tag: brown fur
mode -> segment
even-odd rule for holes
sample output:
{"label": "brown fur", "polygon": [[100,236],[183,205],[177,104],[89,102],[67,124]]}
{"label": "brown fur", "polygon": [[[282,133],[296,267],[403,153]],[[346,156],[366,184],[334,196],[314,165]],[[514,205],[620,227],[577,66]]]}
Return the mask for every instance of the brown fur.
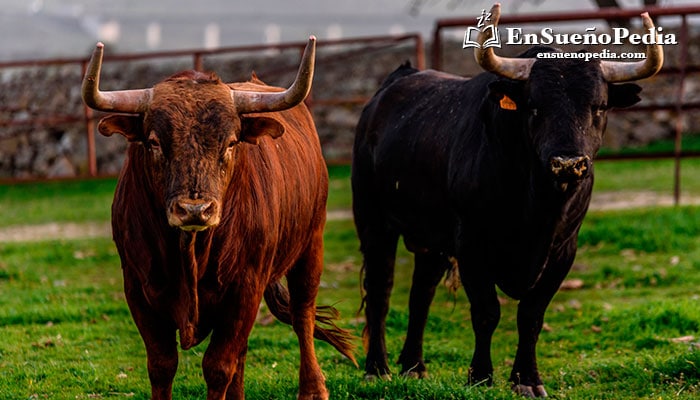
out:
{"label": "brown fur", "polygon": [[[328,342],[354,362],[352,336],[332,323],[337,314],[333,309],[314,306],[323,264],[323,235],[328,178],[315,127],[308,109],[303,104],[281,112],[238,116],[227,88],[214,74],[180,73],[155,86],[151,107],[145,116],[109,116],[100,123],[100,132],[107,135],[118,132],[132,141],[117,187],[112,210],[113,235],[122,261],[126,298],[147,350],[149,375],[154,399],[170,399],[177,362],[176,333],[178,329],[182,348],[192,347],[213,333],[202,364],[208,388],[208,399],[242,398],[247,339],[263,296],[276,317],[292,325],[299,338],[301,354],[299,398],[322,399],[329,397],[315,356],[312,335]],[[221,215],[217,223],[201,231],[184,231],[172,225],[171,214],[179,199],[193,200],[212,199]],[[229,85],[238,90],[275,91],[255,78],[250,82]],[[286,276],[289,291],[279,283]],[[234,144],[231,150],[226,150],[226,140]]]}

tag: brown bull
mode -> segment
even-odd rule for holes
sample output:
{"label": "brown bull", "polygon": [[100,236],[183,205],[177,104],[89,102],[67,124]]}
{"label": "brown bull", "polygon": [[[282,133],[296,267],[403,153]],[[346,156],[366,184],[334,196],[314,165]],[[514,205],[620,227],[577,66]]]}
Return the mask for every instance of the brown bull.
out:
{"label": "brown bull", "polygon": [[[183,350],[196,345],[211,333],[211,341],[205,353],[202,366],[208,389],[207,399],[244,399],[243,378],[248,336],[254,324],[258,307],[263,297],[274,315],[283,322],[290,323],[298,336],[301,354],[299,399],[328,399],[328,393],[314,352],[314,336],[328,342],[354,362],[349,334],[332,324],[331,308],[316,308],[315,301],[323,265],[323,235],[328,178],[312,116],[302,102],[310,90],[313,73],[315,42],[311,37],[295,81],[288,90],[270,87],[255,78],[251,82],[224,84],[216,75],[190,71],[177,74],[149,89],[103,92],[98,89],[103,46],[98,43],[83,83],[84,103],[97,110],[132,114],[106,116],[97,129],[106,137],[118,132],[129,140],[128,156],[119,178],[112,209],[113,236],[121,258],[127,303],[146,347],[153,399],[170,399],[178,361],[177,330]],[[279,283],[286,276],[288,289]]]}

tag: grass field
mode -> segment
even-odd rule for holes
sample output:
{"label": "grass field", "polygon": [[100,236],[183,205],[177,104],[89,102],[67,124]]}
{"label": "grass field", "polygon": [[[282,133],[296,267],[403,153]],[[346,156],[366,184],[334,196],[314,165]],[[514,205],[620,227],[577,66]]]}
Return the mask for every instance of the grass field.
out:
{"label": "grass field", "polygon": [[[590,212],[581,231],[579,255],[570,277],[584,281],[582,289],[559,292],[550,305],[538,349],[540,370],[551,398],[563,399],[695,399],[700,395],[700,207],[682,207]],[[124,301],[118,255],[110,238],[83,240],[61,240],[0,244],[0,399],[40,399],[149,398],[144,349]],[[473,347],[468,303],[463,293],[454,296],[442,287],[437,293],[427,329],[425,350],[430,378],[418,381],[395,376],[392,381],[364,382],[362,372],[324,343],[316,344],[332,399],[516,399],[506,384],[517,341],[515,325],[516,302],[503,296],[502,318],[492,346],[496,380],[493,388],[465,386],[466,374]],[[0,227],[51,222],[87,222],[108,220],[115,180],[30,184],[0,187]],[[297,388],[298,348],[292,329],[278,322],[256,326],[250,338],[246,374],[246,390],[248,399],[295,399]],[[318,304],[334,304],[343,314],[340,324],[360,335],[363,324],[357,313],[360,302],[359,268],[361,260],[352,220],[328,221],[326,232],[326,267]],[[669,161],[647,162],[601,162],[596,164],[596,191],[652,191],[671,194],[673,164]],[[407,318],[407,300],[413,260],[403,248],[398,257],[397,276],[388,323],[388,347],[393,361],[401,349]],[[206,390],[200,369],[205,343],[182,353],[175,383],[175,399],[204,399]],[[333,167],[329,209],[347,209],[350,205],[349,170]],[[683,188],[688,195],[700,195],[700,161],[684,161]],[[364,362],[360,346],[358,360]]]}

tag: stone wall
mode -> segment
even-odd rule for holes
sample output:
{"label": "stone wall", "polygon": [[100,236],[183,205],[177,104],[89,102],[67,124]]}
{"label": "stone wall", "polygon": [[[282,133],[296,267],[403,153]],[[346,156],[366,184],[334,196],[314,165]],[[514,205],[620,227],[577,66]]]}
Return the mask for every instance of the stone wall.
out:
{"label": "stone wall", "polygon": [[[0,69],[0,179],[62,177],[80,176],[88,174],[86,129],[82,119],[84,111],[80,97],[81,65],[70,64],[62,66]],[[346,46],[335,48],[319,47],[311,104],[324,152],[330,163],[347,162],[350,158],[355,125],[363,106],[363,99],[372,96],[385,76],[407,59],[415,63],[414,51],[411,47],[365,48]],[[215,71],[226,81],[248,80],[252,71],[271,85],[286,86],[293,80],[300,53],[295,50],[274,53],[208,57],[205,61],[205,69]],[[671,111],[617,112],[610,115],[606,140],[607,147],[620,148],[673,137],[677,116]],[[101,88],[105,90],[148,87],[177,71],[191,68],[191,59],[171,59],[131,62],[105,62]],[[126,145],[122,137],[105,138],[95,133],[98,174],[116,174],[121,166]],[[674,102],[677,92],[677,79],[669,76],[660,76],[639,83],[644,87],[642,104],[666,104]],[[459,42],[451,42],[444,45],[444,70],[463,75],[471,75],[479,72],[470,52],[462,50]],[[691,76],[686,80],[684,96],[686,101],[700,102],[700,76]],[[700,132],[700,112],[687,112],[682,120],[686,132]],[[666,65],[677,64],[677,48],[666,48]],[[692,46],[689,59],[700,65],[698,46]]]}

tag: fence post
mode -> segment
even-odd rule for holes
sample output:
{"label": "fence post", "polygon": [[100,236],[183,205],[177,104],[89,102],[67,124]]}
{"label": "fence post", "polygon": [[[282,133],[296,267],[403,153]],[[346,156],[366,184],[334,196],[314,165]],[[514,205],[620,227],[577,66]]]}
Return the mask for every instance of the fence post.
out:
{"label": "fence post", "polygon": [[425,57],[425,51],[422,36],[418,34],[414,36],[416,56],[416,66],[419,70],[423,70],[426,68]]}
{"label": "fence post", "polygon": [[203,72],[203,58],[202,53],[196,51],[193,55],[193,66],[194,70],[201,72]]}
{"label": "fence post", "polygon": [[679,81],[677,89],[675,109],[676,113],[674,148],[674,205],[678,206],[680,204],[681,188],[682,133],[683,129],[683,100],[684,84],[686,76],[688,45],[688,35],[687,14],[683,14],[680,35],[680,45],[681,47],[679,65]]}
{"label": "fence post", "polygon": [[438,21],[434,29],[433,34],[433,39],[431,52],[432,56],[431,64],[431,68],[437,70],[441,70],[441,56],[442,52],[441,45],[442,47],[441,38],[441,31],[442,27]]}

